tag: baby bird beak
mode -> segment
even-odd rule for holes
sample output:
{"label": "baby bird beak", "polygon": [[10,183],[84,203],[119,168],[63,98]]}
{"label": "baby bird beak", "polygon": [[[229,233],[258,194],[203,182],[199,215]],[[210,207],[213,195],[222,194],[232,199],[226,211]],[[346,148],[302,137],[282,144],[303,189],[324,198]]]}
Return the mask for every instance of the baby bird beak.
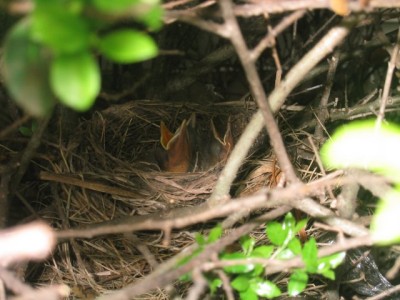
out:
{"label": "baby bird beak", "polygon": [[225,163],[233,147],[233,138],[231,129],[231,125],[230,118],[228,118],[226,130],[222,139],[216,128],[212,119],[210,125],[212,133],[212,138],[210,147],[211,157],[212,161],[216,164],[217,163]]}
{"label": "baby bird beak", "polygon": [[160,141],[162,148],[156,151],[156,159],[161,169],[165,171],[172,172],[186,172],[189,170],[191,157],[191,149],[188,138],[187,127],[187,121],[184,119],[181,125],[174,134],[167,128],[164,122],[161,122],[160,127]]}

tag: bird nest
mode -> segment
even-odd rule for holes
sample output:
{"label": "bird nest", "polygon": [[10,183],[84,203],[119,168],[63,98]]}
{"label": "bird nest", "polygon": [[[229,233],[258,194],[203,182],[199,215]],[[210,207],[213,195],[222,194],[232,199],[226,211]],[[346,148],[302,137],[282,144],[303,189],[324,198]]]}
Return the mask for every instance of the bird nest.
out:
{"label": "bird nest", "polygon": [[[52,159],[51,170],[41,171],[40,176],[46,186],[50,185],[58,209],[55,214],[44,216],[59,228],[79,228],[87,225],[134,215],[145,215],[177,207],[195,205],[205,201],[212,192],[222,166],[218,165],[208,170],[183,173],[172,173],[161,171],[154,159],[154,150],[160,143],[160,120],[176,129],[182,121],[189,118],[192,113],[196,113],[200,122],[230,116],[234,141],[254,112],[254,107],[244,102],[223,103],[207,106],[174,104],[143,100],[113,106],[102,111],[94,112],[88,120],[81,122],[67,140],[62,134],[56,137],[58,151]],[[76,241],[69,244],[60,244],[40,277],[39,282],[62,282],[75,287],[72,292],[76,296],[103,292],[107,290],[120,288],[149,273],[156,264],[175,254],[193,242],[193,236],[187,232],[172,232],[168,247],[162,243],[162,233],[147,232],[134,235],[112,235],[105,237]],[[138,249],[137,245],[142,245],[148,250]]]}

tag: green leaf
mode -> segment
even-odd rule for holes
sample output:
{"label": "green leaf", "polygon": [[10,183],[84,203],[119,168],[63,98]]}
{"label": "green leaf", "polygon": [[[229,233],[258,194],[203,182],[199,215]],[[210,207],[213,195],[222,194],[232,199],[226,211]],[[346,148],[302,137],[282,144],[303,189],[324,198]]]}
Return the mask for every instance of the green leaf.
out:
{"label": "green leaf", "polygon": [[291,296],[296,296],[303,292],[307,285],[308,281],[308,275],[305,271],[298,270],[291,274],[288,285],[288,294]]}
{"label": "green leaf", "polygon": [[346,253],[344,252],[340,252],[327,256],[323,257],[318,259],[318,270],[329,269],[333,269],[335,268],[343,262],[346,256]]}
{"label": "green leaf", "polygon": [[396,243],[400,243],[400,219],[399,215],[400,209],[400,188],[396,186],[396,188],[389,192],[385,196],[385,197],[378,202],[377,207],[370,226],[373,240],[377,243],[381,245],[387,245]]}
{"label": "green leaf", "polygon": [[278,253],[276,257],[277,259],[282,260],[287,260],[292,258],[296,256],[292,251],[292,250],[285,248],[287,249],[284,249],[280,251],[278,251]]}
{"label": "green leaf", "polygon": [[335,275],[334,271],[330,269],[328,269],[324,270],[325,271],[318,273],[320,274],[327,278],[331,280],[335,280]]}
{"label": "green leaf", "polygon": [[281,295],[281,292],[277,285],[267,280],[262,280],[259,278],[255,278],[250,284],[250,289],[254,291],[258,296],[265,297],[269,298],[269,299],[277,297]]}
{"label": "green leaf", "polygon": [[211,229],[207,239],[207,243],[212,243],[218,240],[222,235],[223,230],[221,224],[218,224],[218,225]]}
{"label": "green leaf", "polygon": [[297,238],[293,238],[288,244],[288,249],[290,249],[295,255],[299,255],[301,252],[302,248],[300,240]]}
{"label": "green leaf", "polygon": [[37,117],[42,117],[50,113],[55,103],[55,99],[49,84],[48,75],[49,77],[49,66],[50,56],[41,45],[34,42],[30,39],[30,30],[31,22],[29,18],[24,18],[13,27],[9,32],[4,41],[3,64],[2,70],[7,89],[12,97],[18,105],[31,115]]}
{"label": "green leaf", "polygon": [[138,15],[137,18],[139,20],[149,27],[152,30],[156,30],[160,29],[163,23],[162,18],[163,14],[163,10],[161,6],[162,5],[155,5],[147,12],[141,15]]}
{"label": "green leaf", "polygon": [[231,283],[232,288],[240,292],[243,292],[248,289],[249,285],[250,285],[249,278],[246,276],[237,276]]}
{"label": "green leaf", "polygon": [[54,0],[50,1],[46,0],[34,0],[34,6],[35,12],[40,10],[44,12],[49,12],[47,13],[52,14],[55,12],[59,12],[76,14],[80,14],[82,11],[84,7],[86,0],[71,0],[67,1],[61,0]]}
{"label": "green leaf", "polygon": [[253,290],[249,289],[246,290],[246,291],[239,293],[239,296],[241,300],[258,300],[258,296],[257,295]]}
{"label": "green leaf", "polygon": [[179,280],[183,282],[188,282],[192,280],[192,278],[191,273],[186,273],[188,274],[185,274],[179,277]]}
{"label": "green leaf", "polygon": [[312,238],[310,240],[305,243],[302,252],[302,257],[304,262],[306,266],[306,270],[311,273],[316,273],[317,271],[318,263],[317,259],[318,253],[317,245],[315,240],[316,239]]}
{"label": "green leaf", "polygon": [[100,38],[98,47],[100,52],[109,59],[119,63],[133,63],[149,59],[155,57],[158,52],[157,46],[151,37],[144,33],[130,29],[123,29],[108,34]]}
{"label": "green leaf", "polygon": [[44,44],[52,49],[57,54],[63,53],[68,54],[82,51],[89,48],[91,33],[87,24],[84,18],[67,12],[41,10],[37,10],[33,12],[32,21],[32,38],[36,41]]}
{"label": "green leaf", "polygon": [[123,12],[130,7],[140,2],[140,0],[120,0],[116,1],[104,0],[92,0],[91,2],[94,7],[100,11],[107,13],[114,13]]}
{"label": "green leaf", "polygon": [[255,248],[251,253],[251,257],[259,257],[267,259],[271,256],[274,250],[274,246],[270,245],[263,245]]}
{"label": "green leaf", "polygon": [[[247,273],[251,272],[255,268],[254,264],[248,263],[250,264],[240,265],[230,266],[224,267],[225,272],[235,274],[240,274]],[[235,252],[237,253],[224,253],[221,257],[221,259],[226,260],[244,259],[248,258],[242,253]]]}
{"label": "green leaf", "polygon": [[21,126],[20,128],[19,126],[19,131],[23,136],[27,137],[31,137],[33,133],[31,128],[25,126]]}
{"label": "green leaf", "polygon": [[209,281],[209,286],[211,294],[214,295],[218,289],[222,286],[222,280],[219,278],[214,278],[213,280]]}
{"label": "green leaf", "polygon": [[51,85],[55,93],[59,98],[61,102],[67,106],[79,111],[84,111],[90,108],[93,104],[100,90],[100,74],[97,63],[90,53],[83,52],[72,55],[64,55],[56,57],[52,63],[50,76],[51,80]]}
{"label": "green leaf", "polygon": [[290,228],[295,228],[296,222],[296,221],[292,213],[291,214],[290,212],[285,215],[284,222],[283,221],[284,226],[286,226]]}
{"label": "green leaf", "polygon": [[299,221],[298,221],[296,225],[295,226],[295,230],[294,230],[296,234],[301,230],[306,227],[307,223],[308,223],[308,219],[303,219]]}
{"label": "green leaf", "polygon": [[270,222],[267,224],[266,231],[267,235],[270,240],[274,245],[282,247],[282,246],[286,246],[289,241],[296,235],[295,229],[296,223],[295,219],[291,213],[287,213],[281,225],[279,222]]}
{"label": "green leaf", "polygon": [[249,273],[248,274],[249,277],[257,277],[264,273],[264,267],[260,264],[255,264],[254,267],[254,269]]}
{"label": "green leaf", "polygon": [[285,229],[280,223],[274,221],[268,223],[266,229],[266,233],[271,243],[277,246],[282,246],[286,240],[288,236],[289,229],[286,227]]}
{"label": "green leaf", "polygon": [[250,254],[253,250],[255,243],[256,243],[254,239],[247,235],[244,236],[240,238],[240,242],[243,252],[246,256]]}
{"label": "green leaf", "polygon": [[378,172],[390,177],[400,183],[400,160],[396,159],[400,150],[400,127],[396,125],[392,124],[383,123],[380,128],[376,128],[374,120],[368,120],[366,121],[356,121],[341,127],[334,133],[331,140],[324,144],[321,150],[321,158],[327,168],[345,168],[352,167],[363,168]]}
{"label": "green leaf", "polygon": [[195,234],[195,240],[199,246],[204,246],[206,243],[206,238],[201,234],[197,232]]}

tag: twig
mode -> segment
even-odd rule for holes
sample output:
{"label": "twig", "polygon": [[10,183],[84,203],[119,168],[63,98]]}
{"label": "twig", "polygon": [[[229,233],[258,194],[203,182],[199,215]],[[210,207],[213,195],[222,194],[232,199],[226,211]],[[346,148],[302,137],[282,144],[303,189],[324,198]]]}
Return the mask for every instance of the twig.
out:
{"label": "twig", "polygon": [[230,281],[226,273],[220,270],[216,270],[217,275],[219,276],[222,282],[222,286],[225,292],[227,300],[232,300],[236,299],[234,297],[233,290],[230,284]]}
{"label": "twig", "polygon": [[19,127],[30,119],[30,116],[28,115],[24,115],[24,116],[16,120],[10,125],[8,126],[4,129],[0,131],[0,140],[2,140],[6,138],[9,134],[19,128]]}
{"label": "twig", "polygon": [[397,41],[393,49],[391,54],[391,58],[389,62],[385,80],[381,103],[378,115],[377,116],[376,125],[377,129],[381,124],[384,118],[386,105],[389,95],[392,80],[394,71],[395,68],[399,50],[400,36],[400,29],[399,27],[397,37]]}
{"label": "twig", "polygon": [[[295,0],[297,1],[289,0],[265,0],[263,1],[252,1],[255,3],[236,6],[234,10],[235,15],[247,17],[259,15],[266,13],[282,13],[290,11],[305,9],[311,10],[316,9],[330,9],[330,0]],[[370,0],[367,7],[360,1],[350,1],[348,2],[350,10],[355,12],[366,11],[376,8],[393,8],[400,7],[398,0]]]}
{"label": "twig", "polygon": [[372,297],[369,297],[364,300],[375,300],[386,299],[386,297],[391,295],[399,291],[400,291],[400,285],[397,285],[393,287],[386,290],[381,293]]}
{"label": "twig", "polygon": [[[174,228],[182,228],[194,224],[207,221],[211,219],[227,216],[237,211],[244,209],[254,210],[261,208],[271,208],[279,206],[290,206],[300,210],[313,217],[321,219],[333,226],[340,227],[346,234],[357,236],[368,234],[368,230],[350,221],[338,218],[327,208],[317,203],[308,197],[317,193],[321,189],[327,185],[338,184],[337,179],[333,179],[305,184],[300,183],[291,185],[285,188],[277,189],[271,191],[263,190],[259,193],[252,196],[236,199],[210,208],[207,203],[194,207],[176,209],[168,212],[144,216],[127,217],[117,220],[110,221],[92,225],[85,228],[60,231],[56,234],[59,239],[72,238],[89,238],[100,235],[120,233],[142,230],[161,230],[168,231]],[[346,178],[340,178],[340,184],[346,184]],[[354,183],[354,178],[347,178]]]}
{"label": "twig", "polygon": [[[275,88],[269,97],[269,102],[272,112],[277,112],[283,104],[289,94],[295,87],[317,63],[335,48],[345,37],[349,31],[345,24],[347,20],[345,20],[343,25],[332,29],[318,42],[316,46],[312,49],[292,68],[284,79],[281,85]],[[233,150],[222,173],[217,182],[216,186],[210,199],[211,203],[218,201],[219,198],[229,193],[230,187],[235,177],[251,146],[260,132],[263,126],[263,116],[259,110],[252,118]]]}
{"label": "twig", "polygon": [[255,65],[249,56],[249,51],[233,12],[232,4],[230,0],[221,0],[220,3],[222,14],[224,19],[227,36],[235,48],[245,72],[250,88],[263,116],[267,131],[270,137],[271,143],[282,170],[285,174],[289,182],[296,182],[300,181],[297,177],[289,158],[281,135],[268,102],[268,101]]}
{"label": "twig", "polygon": [[329,119],[328,105],[330,94],[334,82],[334,78],[339,61],[339,53],[336,51],[329,61],[329,66],[326,83],[320,102],[317,117],[318,120],[314,135],[319,144],[323,138],[323,129],[327,120]]}
{"label": "twig", "polygon": [[10,183],[11,187],[10,190],[10,194],[13,195],[18,188],[21,180],[25,173],[29,165],[32,158],[35,154],[37,150],[41,143],[41,139],[47,127],[47,125],[50,119],[51,115],[45,117],[38,122],[38,127],[34,132],[20,159],[20,165],[18,169],[12,178]]}
{"label": "twig", "polygon": [[282,21],[276,26],[270,30],[269,30],[267,35],[260,41],[254,49],[250,51],[250,56],[252,61],[256,61],[265,49],[274,45],[275,38],[287,28],[298,20],[303,17],[306,12],[305,10],[299,10],[294,12],[288,16],[282,19]]}
{"label": "twig", "polygon": [[186,299],[187,300],[195,300],[200,299],[200,298],[204,292],[207,287],[207,282],[202,273],[200,269],[201,268],[195,268],[192,272],[193,285],[189,291],[188,295]]}

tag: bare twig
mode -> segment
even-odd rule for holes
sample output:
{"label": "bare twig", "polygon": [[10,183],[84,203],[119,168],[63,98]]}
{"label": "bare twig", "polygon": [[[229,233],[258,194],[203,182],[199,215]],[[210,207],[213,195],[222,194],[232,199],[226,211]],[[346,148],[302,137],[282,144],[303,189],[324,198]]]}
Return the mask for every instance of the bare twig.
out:
{"label": "bare twig", "polygon": [[339,61],[339,53],[336,51],[329,61],[329,66],[326,83],[321,99],[319,106],[319,109],[317,115],[318,120],[317,125],[315,129],[315,138],[317,139],[318,143],[322,141],[323,137],[323,129],[327,120],[329,119],[328,105],[330,94],[334,82],[334,78]]}
{"label": "bare twig", "polygon": [[24,115],[24,116],[16,120],[10,125],[4,129],[0,131],[0,140],[2,140],[7,137],[10,133],[16,130],[22,125],[30,119],[30,116],[28,115]]}
{"label": "bare twig", "polygon": [[41,145],[41,139],[47,127],[47,125],[50,119],[51,115],[44,117],[44,118],[38,122],[38,128],[34,131],[32,136],[29,142],[24,151],[20,160],[20,165],[18,169],[12,178],[10,183],[11,185],[10,194],[14,194],[19,186],[20,182],[28,167],[32,158],[36,152],[37,148]]}
{"label": "bare twig", "polygon": [[236,299],[234,297],[233,290],[230,284],[230,281],[228,275],[224,272],[220,270],[216,270],[217,275],[219,276],[222,282],[222,286],[225,292],[225,293],[227,300],[232,300]]}
{"label": "bare twig", "polygon": [[234,46],[236,50],[244,70],[252,92],[262,113],[266,128],[271,140],[271,144],[278,159],[280,167],[285,174],[289,182],[297,182],[298,179],[288,156],[278,127],[276,123],[260,79],[258,75],[256,67],[254,63],[248,55],[249,51],[233,12],[232,4],[230,0],[221,0],[220,3],[222,14],[224,19],[227,36]]}
{"label": "bare twig", "polygon": [[370,297],[369,297],[364,300],[376,300],[385,299],[389,296],[395,293],[400,291],[400,285],[397,285],[393,287],[388,289],[377,295]]}
{"label": "bare twig", "polygon": [[399,50],[400,36],[400,29],[399,27],[397,37],[397,41],[393,49],[391,54],[391,58],[389,62],[385,80],[385,82],[379,112],[377,116],[376,125],[378,127],[380,126],[384,118],[385,110],[387,102],[389,95],[391,84],[395,67],[396,67],[396,63],[398,55]]}
{"label": "bare twig", "polygon": [[[279,206],[291,206],[304,212],[309,215],[323,220],[330,225],[340,227],[347,234],[356,236],[368,234],[366,229],[349,221],[338,218],[328,209],[307,197],[316,193],[327,185],[338,184],[337,179],[333,179],[305,184],[299,183],[291,185],[285,188],[275,189],[271,191],[263,190],[258,194],[219,204],[213,207],[209,207],[207,203],[194,207],[176,209],[168,212],[144,216],[126,217],[122,219],[110,221],[92,225],[82,229],[60,231],[57,235],[59,239],[72,238],[89,238],[94,236],[117,233],[129,232],[141,230],[163,230],[167,232],[173,228],[181,228],[212,219],[226,216],[243,209],[255,210],[261,208],[271,208]],[[341,185],[346,183],[346,178],[340,178]],[[354,178],[348,179],[354,182]]]}
{"label": "bare twig", "polygon": [[[337,45],[341,43],[349,31],[345,22],[342,26],[335,27],[328,32],[315,47],[308,52],[289,72],[280,85],[273,90],[269,97],[269,102],[272,112],[277,112],[283,104],[289,94],[294,88],[318,62],[334,49]],[[210,202],[218,201],[219,198],[227,194],[241,164],[245,158],[251,146],[261,130],[263,126],[263,117],[260,110],[252,118],[233,150],[222,173],[217,182],[217,184],[210,199]]]}
{"label": "bare twig", "polygon": [[282,21],[276,26],[270,30],[269,29],[268,33],[258,44],[250,53],[250,58],[251,56],[252,61],[256,61],[264,50],[269,47],[272,47],[274,44],[275,38],[287,28],[298,20],[303,17],[306,11],[304,10],[299,10],[294,12],[288,16],[282,19]]}
{"label": "bare twig", "polygon": [[208,284],[204,276],[199,268],[195,268],[192,272],[193,285],[189,291],[186,300],[195,300],[200,299],[200,298],[206,289]]}

